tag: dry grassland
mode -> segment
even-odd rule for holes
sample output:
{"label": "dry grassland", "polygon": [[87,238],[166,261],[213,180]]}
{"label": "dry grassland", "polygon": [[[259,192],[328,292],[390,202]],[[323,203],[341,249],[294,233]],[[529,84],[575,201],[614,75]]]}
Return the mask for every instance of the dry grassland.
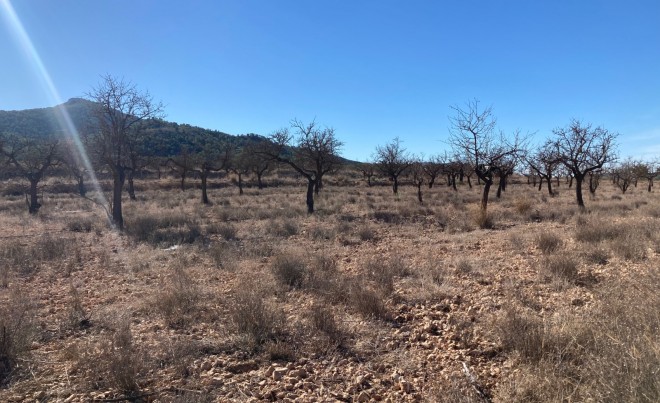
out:
{"label": "dry grassland", "polygon": [[37,216],[28,216],[23,196],[2,195],[0,207],[0,401],[119,401],[114,399],[167,402],[255,401],[526,402],[649,402],[660,401],[660,274],[660,198],[641,187],[622,194],[604,179],[595,199],[587,200],[587,213],[578,212],[572,191],[563,181],[555,198],[524,183],[510,185],[500,201],[492,197],[488,229],[480,229],[475,222],[480,191],[461,184],[457,193],[443,185],[424,190],[425,205],[417,204],[415,187],[404,186],[396,197],[388,186],[370,186],[350,178],[328,178],[312,216],[305,213],[304,188],[285,178],[279,187],[250,188],[241,196],[232,184],[210,190],[211,206],[201,205],[199,189],[176,190],[176,178],[138,182],[138,201],[125,201],[126,234],[111,232],[96,205],[67,193],[53,193],[54,181],[45,186],[43,207]]}

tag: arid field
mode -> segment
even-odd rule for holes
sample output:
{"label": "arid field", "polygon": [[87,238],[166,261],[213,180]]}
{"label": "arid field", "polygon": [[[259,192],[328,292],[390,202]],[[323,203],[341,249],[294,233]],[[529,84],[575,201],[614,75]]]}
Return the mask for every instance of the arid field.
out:
{"label": "arid field", "polygon": [[243,196],[229,178],[210,178],[209,205],[202,205],[198,181],[192,178],[181,192],[177,178],[135,180],[137,201],[124,201],[125,232],[112,231],[101,208],[75,194],[75,183],[67,178],[49,178],[41,188],[42,206],[37,215],[28,214],[21,182],[4,182],[0,188],[0,401],[306,402],[660,402],[660,197],[641,183],[624,194],[605,177],[593,198],[585,191],[586,211],[578,210],[574,192],[562,178],[552,198],[517,176],[499,200],[492,191],[487,223],[477,213],[482,187],[459,183],[457,192],[443,182],[423,191],[424,204],[417,202],[417,188],[404,183],[396,196],[385,179],[370,188],[358,174],[345,170],[327,180],[316,200],[315,214],[306,214],[304,181],[287,175],[265,177],[266,188],[247,187]]}

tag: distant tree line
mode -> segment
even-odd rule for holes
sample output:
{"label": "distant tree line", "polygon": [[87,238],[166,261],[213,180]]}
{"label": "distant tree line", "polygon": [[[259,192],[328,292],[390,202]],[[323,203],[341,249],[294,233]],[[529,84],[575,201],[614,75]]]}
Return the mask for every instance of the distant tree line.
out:
{"label": "distant tree line", "polygon": [[[276,131],[268,137],[256,135],[233,136],[188,125],[164,122],[164,106],[132,83],[107,75],[87,95],[87,99],[72,99],[64,105],[78,124],[80,139],[53,131],[53,118],[39,110],[28,111],[27,116],[2,112],[0,122],[4,130],[0,135],[0,167],[26,179],[29,183],[26,199],[29,213],[39,212],[38,185],[48,171],[56,168],[67,171],[76,181],[79,195],[87,198],[87,180],[104,171],[112,177],[112,192],[103,205],[113,224],[119,229],[123,229],[122,197],[125,190],[130,199],[136,199],[134,181],[136,176],[148,169],[173,173],[179,178],[181,190],[185,190],[187,179],[194,175],[200,180],[201,202],[209,205],[208,180],[213,172],[234,175],[239,194],[243,194],[244,179],[248,174],[256,177],[259,189],[263,187],[263,176],[276,165],[288,167],[307,182],[305,202],[309,213],[314,213],[314,197],[322,190],[324,176],[335,172],[347,161],[341,158],[342,144],[331,127],[322,127],[314,121],[306,123],[293,118],[288,127]],[[497,184],[496,198],[500,198],[512,174],[521,173],[540,190],[545,182],[549,196],[553,196],[553,179],[557,185],[562,176],[572,188],[574,182],[578,207],[584,208],[583,187],[588,186],[590,194],[595,194],[602,176],[607,173],[624,194],[631,185],[644,180],[649,193],[659,172],[658,163],[627,159],[619,163],[616,157],[616,133],[574,120],[565,127],[558,128],[539,146],[530,146],[530,134],[522,135],[519,130],[508,134],[497,129],[492,107],[482,108],[476,99],[461,106],[453,106],[448,139],[449,152],[428,157],[409,154],[399,138],[377,147],[370,162],[356,164],[370,187],[380,174],[391,181],[393,194],[397,194],[403,178],[416,187],[418,202],[423,203],[423,189],[433,187],[444,179],[445,185],[457,191],[457,183],[481,186],[481,212],[486,215],[491,188]]]}

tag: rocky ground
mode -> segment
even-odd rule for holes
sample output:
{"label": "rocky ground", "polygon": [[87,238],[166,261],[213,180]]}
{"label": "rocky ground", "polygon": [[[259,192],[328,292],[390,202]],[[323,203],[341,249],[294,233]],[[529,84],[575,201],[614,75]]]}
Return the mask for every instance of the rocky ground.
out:
{"label": "rocky ground", "polygon": [[[309,217],[304,211],[302,186],[248,190],[242,197],[233,186],[211,191],[212,206],[202,206],[197,190],[161,190],[156,181],[140,191],[138,201],[126,201],[126,233],[112,232],[95,205],[67,194],[46,194],[41,213],[34,218],[25,214],[22,197],[4,196],[0,201],[0,236],[1,248],[0,297],[8,329],[14,329],[16,351],[0,391],[0,401],[290,401],[294,402],[525,401],[535,393],[530,384],[584,397],[597,396],[607,387],[588,369],[590,360],[570,361],[585,374],[535,373],[553,368],[552,351],[539,358],[515,341],[535,331],[529,324],[542,323],[556,335],[571,335],[579,318],[598,317],[609,293],[619,285],[643,278],[642,284],[631,285],[644,297],[644,284],[656,287],[660,247],[660,203],[656,194],[635,189],[623,196],[603,184],[585,214],[573,207],[573,192],[564,184],[553,199],[523,183],[511,186],[500,200],[493,197],[490,208],[492,223],[479,229],[473,209],[480,192],[460,185],[458,193],[443,186],[425,191],[425,204],[419,206],[413,188],[403,188],[396,197],[388,186],[330,186],[317,197],[317,212]],[[652,364],[658,364],[657,314],[641,332]],[[637,302],[651,312],[660,311],[659,300],[651,298]],[[535,399],[565,401],[572,398],[539,394]],[[518,313],[528,325],[515,327]],[[576,376],[586,385],[570,387]],[[642,392],[631,400],[646,401]],[[647,390],[657,391],[657,379]]]}

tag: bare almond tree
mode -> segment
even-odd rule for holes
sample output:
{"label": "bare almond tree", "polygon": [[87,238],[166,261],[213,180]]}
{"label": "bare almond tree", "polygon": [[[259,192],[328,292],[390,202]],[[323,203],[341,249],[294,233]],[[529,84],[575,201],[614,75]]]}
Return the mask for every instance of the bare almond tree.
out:
{"label": "bare almond tree", "polygon": [[88,98],[95,103],[95,112],[99,128],[98,132],[89,135],[88,141],[93,146],[93,150],[98,153],[99,160],[110,169],[113,179],[113,189],[111,201],[112,221],[117,228],[122,230],[124,226],[122,210],[122,191],[129,170],[133,169],[130,163],[131,147],[141,132],[141,125],[145,120],[162,117],[163,111],[162,103],[156,102],[148,92],[140,91],[133,83],[116,78],[110,75],[106,75],[101,78],[100,83],[87,94]]}
{"label": "bare almond tree", "polygon": [[480,207],[484,214],[487,210],[488,201],[490,188],[499,169],[503,168],[505,161],[516,160],[522,156],[524,151],[524,140],[517,131],[510,139],[502,133],[495,133],[496,120],[493,115],[492,106],[481,110],[477,100],[472,100],[467,103],[465,107],[453,106],[455,115],[449,117],[451,123],[449,141],[456,155],[462,160],[474,167],[474,172],[484,185]]}
{"label": "bare almond tree", "polygon": [[389,143],[383,146],[377,146],[374,158],[376,168],[390,179],[393,183],[393,193],[398,194],[399,177],[407,171],[411,166],[413,162],[411,157],[403,146],[401,140],[397,137]]}
{"label": "bare almond tree", "polygon": [[441,175],[443,167],[443,160],[441,156],[437,155],[431,157],[421,165],[424,172],[428,178],[428,186],[430,190],[433,186],[437,178]]}
{"label": "bare almond tree", "polygon": [[592,128],[591,124],[584,124],[574,119],[567,127],[555,129],[553,143],[557,154],[561,162],[575,180],[577,205],[581,208],[585,207],[582,194],[582,186],[586,175],[590,172],[600,170],[607,163],[615,160],[615,140],[618,135],[600,127]]}
{"label": "bare almond tree", "polygon": [[546,181],[548,193],[552,197],[554,194],[552,188],[552,180],[553,176],[557,171],[560,162],[554,146],[551,141],[547,141],[533,154],[529,155],[526,159],[526,161],[531,170],[534,177],[539,176],[539,189],[540,191],[544,180]]}
{"label": "bare almond tree", "polygon": [[36,214],[39,210],[41,206],[38,199],[38,184],[44,177],[47,170],[58,163],[59,141],[55,138],[29,138],[21,136],[9,135],[3,135],[0,141],[0,154],[4,156],[6,160],[17,172],[20,175],[27,179],[29,183],[29,190],[26,198],[29,214]]}
{"label": "bare almond tree", "polygon": [[421,205],[423,202],[422,186],[425,184],[427,175],[425,171],[424,166],[427,162],[423,161],[422,156],[417,158],[413,158],[413,162],[410,168],[411,179],[413,184],[417,190],[417,194],[418,201]]}
{"label": "bare almond tree", "polygon": [[295,131],[295,135],[290,134],[288,129],[281,129],[270,136],[270,143],[261,145],[258,153],[282,164],[288,165],[308,181],[306,201],[307,209],[310,214],[314,212],[314,192],[318,193],[319,189],[323,186],[322,179],[325,174],[336,171],[342,163],[340,153],[343,143],[336,138],[334,128],[319,128],[314,120],[307,125],[294,118],[291,123],[291,128]]}

